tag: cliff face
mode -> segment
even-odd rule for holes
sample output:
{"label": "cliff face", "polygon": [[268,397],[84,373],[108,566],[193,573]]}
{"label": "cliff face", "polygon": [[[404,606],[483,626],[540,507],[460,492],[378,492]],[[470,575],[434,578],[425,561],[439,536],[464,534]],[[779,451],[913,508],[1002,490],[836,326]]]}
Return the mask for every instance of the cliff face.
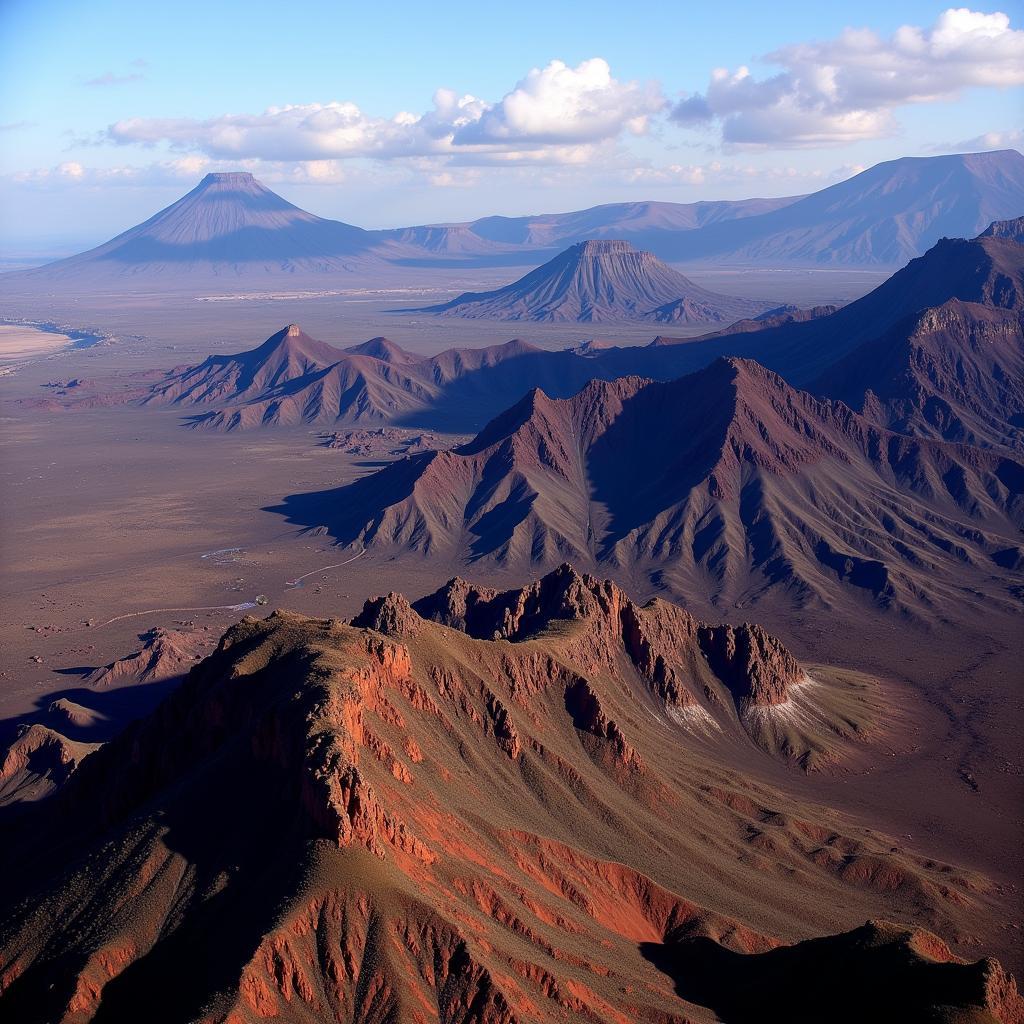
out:
{"label": "cliff face", "polygon": [[[984,879],[902,850],[898,843],[751,783],[728,763],[742,743],[759,758],[742,723],[745,699],[766,715],[792,702],[797,668],[779,643],[754,627],[706,627],[664,601],[638,608],[619,588],[564,568],[521,590],[497,594],[457,580],[414,607],[397,595],[371,600],[353,625],[283,613],[240,622],[156,711],[80,762],[54,796],[24,811],[0,851],[0,1011],[25,1022],[124,1019],[254,1022],[261,1019],[460,1022],[627,1020],[660,1024],[692,1014],[671,976],[653,971],[654,948],[701,937],[715,950],[765,954],[782,941],[820,933],[823,907],[838,928],[884,911],[966,942],[995,919],[993,890]],[[1012,1006],[1010,983],[994,973],[984,993],[966,985],[955,1006],[981,1011],[997,988]],[[950,976],[973,978],[975,969],[948,958]],[[829,687],[821,684],[817,707],[827,716]],[[845,979],[846,961],[836,956],[829,967]],[[766,877],[779,899],[763,901]]]}

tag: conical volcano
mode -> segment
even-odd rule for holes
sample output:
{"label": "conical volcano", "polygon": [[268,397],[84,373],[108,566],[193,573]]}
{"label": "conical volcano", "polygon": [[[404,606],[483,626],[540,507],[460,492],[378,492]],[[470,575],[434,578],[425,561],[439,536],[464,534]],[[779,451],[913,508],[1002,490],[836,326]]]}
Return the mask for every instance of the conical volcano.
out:
{"label": "conical volcano", "polygon": [[464,317],[509,320],[594,322],[626,319],[679,323],[728,323],[766,311],[770,304],[714,293],[700,287],[650,253],[634,249],[628,242],[619,240],[588,240],[572,246],[550,261],[505,288],[485,293],[465,293],[448,303],[428,309],[433,312]]}
{"label": "conical volcano", "polygon": [[180,278],[189,283],[202,277],[244,277],[251,275],[319,273],[352,270],[405,251],[402,245],[346,223],[320,218],[286,201],[247,172],[209,173],[193,190],[146,221],[91,250],[17,276],[22,282],[58,280],[62,283],[124,283],[129,278],[162,285],[171,285]]}

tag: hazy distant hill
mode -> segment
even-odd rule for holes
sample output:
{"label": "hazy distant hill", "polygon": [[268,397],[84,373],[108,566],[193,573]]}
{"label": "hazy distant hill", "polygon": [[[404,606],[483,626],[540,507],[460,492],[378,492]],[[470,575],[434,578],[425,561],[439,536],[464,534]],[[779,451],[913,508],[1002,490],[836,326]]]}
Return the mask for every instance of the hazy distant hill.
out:
{"label": "hazy distant hill", "polygon": [[[929,249],[940,237],[973,237],[994,221],[1012,221],[1024,212],[1024,155],[1011,151],[894,160],[809,196],[684,204],[645,202],[606,205],[582,211],[520,218],[486,217],[472,222],[373,231],[316,216],[288,202],[246,173],[209,174],[195,189],[148,220],[89,251],[44,266],[2,275],[0,287],[7,291],[33,291],[56,284],[65,289],[142,288],[151,291],[233,282],[276,286],[301,276],[355,271],[367,274],[420,262],[535,264],[583,240],[620,240],[650,252],[663,261],[710,261],[763,264],[901,265]],[[700,320],[684,309],[671,312],[663,319]]]}
{"label": "hazy distant hill", "polygon": [[840,264],[901,264],[927,250],[942,237],[973,237],[994,221],[1018,217],[1024,209],[1024,156],[1015,150],[923,158],[905,158],[883,163],[775,211],[729,223],[719,223],[686,233],[665,232],[647,243],[664,260],[714,259],[738,262],[786,262]]}
{"label": "hazy distant hill", "polygon": [[628,239],[633,245],[645,247],[648,234],[657,237],[663,231],[688,231],[718,222],[762,214],[796,202],[800,197],[790,197],[728,201],[705,201],[684,204],[652,201],[606,204],[580,211],[519,217],[489,216],[466,223],[427,225],[395,229],[385,234],[399,241],[412,243],[439,254],[485,253],[519,249],[543,249],[575,243],[591,238]]}

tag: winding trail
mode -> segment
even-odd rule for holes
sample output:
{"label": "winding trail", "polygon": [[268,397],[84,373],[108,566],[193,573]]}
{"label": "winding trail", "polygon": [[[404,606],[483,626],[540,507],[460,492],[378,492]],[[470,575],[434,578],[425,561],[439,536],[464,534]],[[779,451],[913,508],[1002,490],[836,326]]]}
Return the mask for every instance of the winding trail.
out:
{"label": "winding trail", "polygon": [[[175,612],[190,612],[223,610],[228,611],[245,611],[257,607],[257,601],[247,601],[235,604],[215,606],[193,606],[147,609],[121,614],[91,628],[103,628],[115,622],[135,617]],[[367,548],[362,548],[357,554],[341,562],[320,567],[293,579],[286,581],[285,586],[289,588],[298,587],[304,579],[316,574],[351,563],[366,553]],[[240,549],[223,549],[227,550],[242,550]],[[221,552],[211,552],[216,554]]]}
{"label": "winding trail", "polygon": [[151,609],[137,611],[116,616],[91,628],[101,628],[118,621],[138,616],[171,612],[183,612],[217,610],[244,611],[258,606],[256,602],[244,602],[239,604],[216,606],[195,606]]}
{"label": "winding trail", "polygon": [[342,562],[324,566],[313,570],[291,580],[287,581],[285,585],[293,588],[298,586],[302,580],[308,577],[327,570],[340,567],[349,564],[365,554],[367,549],[363,548],[354,556]]}

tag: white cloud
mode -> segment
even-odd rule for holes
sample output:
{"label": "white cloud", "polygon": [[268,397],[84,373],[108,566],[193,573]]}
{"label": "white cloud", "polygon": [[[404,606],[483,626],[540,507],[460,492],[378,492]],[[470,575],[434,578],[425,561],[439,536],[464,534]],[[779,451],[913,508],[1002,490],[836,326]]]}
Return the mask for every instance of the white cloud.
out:
{"label": "white cloud", "polygon": [[992,131],[955,143],[949,143],[931,147],[934,151],[951,152],[978,152],[991,150],[1012,149],[1024,149],[1024,130],[1010,130],[1008,131]]}
{"label": "white cloud", "polygon": [[512,142],[516,143],[553,144],[600,141],[616,137],[624,131],[642,135],[646,130],[648,118],[666,105],[660,89],[652,84],[642,85],[637,82],[620,82],[613,78],[609,64],[601,58],[592,58],[572,68],[557,59],[542,69],[534,69],[497,103],[484,109],[479,117],[459,127],[454,136],[455,144]]}
{"label": "white cloud", "polygon": [[902,105],[948,99],[970,87],[1010,87],[1024,84],[1024,31],[1012,29],[1006,13],[983,13],[960,8],[943,11],[930,29],[904,25],[886,39],[867,29],[846,29],[834,40],[787,46],[767,55],[764,60],[785,69],[775,76],[757,79],[745,68],[715,70],[705,93],[684,98],[673,108],[671,119],[683,124],[718,124],[724,144],[735,146],[807,147],[847,143],[889,135],[896,129],[893,109]]}
{"label": "white cloud", "polygon": [[116,122],[105,132],[105,139],[121,145],[162,145],[215,158],[310,161],[367,157],[381,159],[435,155],[523,153],[547,149],[549,161],[558,159],[561,151],[571,160],[578,146],[645,132],[648,118],[666,105],[659,87],[615,80],[606,61],[596,57],[572,68],[559,61],[532,71],[496,104],[441,88],[434,95],[432,109],[420,115],[402,111],[389,118],[371,117],[350,101],[272,107],[259,114],[228,114],[206,120],[133,118]]}
{"label": "white cloud", "polygon": [[59,186],[71,184],[87,186],[102,185],[131,185],[143,187],[194,182],[196,178],[211,169],[211,163],[207,158],[199,156],[186,156],[176,159],[153,163],[143,166],[86,167],[76,161],[66,161],[50,168],[40,168],[15,173],[9,177],[16,183],[39,187]]}

